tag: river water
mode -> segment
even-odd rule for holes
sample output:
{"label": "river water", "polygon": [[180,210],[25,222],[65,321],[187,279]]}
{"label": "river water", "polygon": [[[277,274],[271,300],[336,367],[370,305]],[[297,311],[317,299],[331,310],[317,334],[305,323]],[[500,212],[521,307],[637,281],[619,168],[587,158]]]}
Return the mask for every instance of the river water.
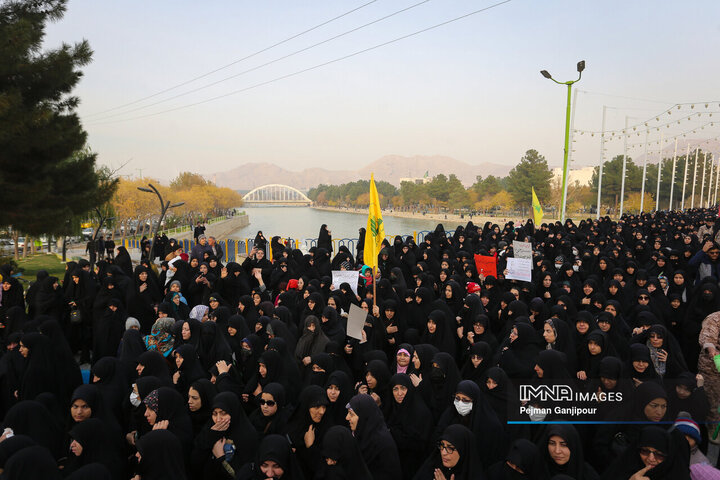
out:
{"label": "river water", "polygon": [[[358,237],[358,231],[360,227],[366,227],[368,213],[338,212],[318,210],[308,207],[258,207],[243,207],[238,210],[245,210],[249,217],[250,225],[234,231],[229,237],[237,239],[254,238],[258,230],[262,231],[266,239],[270,240],[274,236],[288,237],[301,240],[308,239],[317,239],[321,224],[327,224],[331,232],[333,239],[349,238],[354,239]],[[383,215],[386,235],[412,235],[414,231],[433,230],[437,224],[437,220],[429,220],[395,217]]]}

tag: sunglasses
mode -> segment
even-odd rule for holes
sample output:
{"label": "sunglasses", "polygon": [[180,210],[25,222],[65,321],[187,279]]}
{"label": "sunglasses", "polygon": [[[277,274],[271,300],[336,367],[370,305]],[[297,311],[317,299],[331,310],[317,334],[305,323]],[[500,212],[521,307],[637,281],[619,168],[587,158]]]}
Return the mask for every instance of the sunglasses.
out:
{"label": "sunglasses", "polygon": [[651,454],[653,454],[657,460],[662,461],[666,458],[666,454],[653,450],[650,449],[646,447],[641,447],[638,449],[640,454],[644,456],[648,456]]}
{"label": "sunglasses", "polygon": [[264,405],[268,405],[266,406],[272,407],[276,405],[276,401],[272,400],[267,400],[262,399],[258,400],[258,402],[261,406]]}
{"label": "sunglasses", "polygon": [[649,300],[649,297],[647,296],[642,295],[638,297],[640,298],[638,299],[643,300]]}

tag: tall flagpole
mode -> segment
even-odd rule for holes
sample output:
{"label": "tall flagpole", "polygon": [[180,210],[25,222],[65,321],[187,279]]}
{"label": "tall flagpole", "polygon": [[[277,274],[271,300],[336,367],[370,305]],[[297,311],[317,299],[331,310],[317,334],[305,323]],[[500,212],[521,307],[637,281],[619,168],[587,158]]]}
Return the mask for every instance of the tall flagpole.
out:
{"label": "tall flagpole", "polygon": [[646,173],[647,168],[648,148],[648,135],[649,131],[646,129],[645,141],[644,154],[642,176],[641,190],[640,205],[640,212],[642,213],[644,210],[644,197],[645,193]]}
{"label": "tall flagpole", "polygon": [[706,175],[707,154],[705,151],[703,154],[703,166],[702,181],[701,186],[700,201],[699,206],[700,204],[700,208],[704,208],[704,191]]}
{"label": "tall flagpole", "polygon": [[694,169],[693,181],[691,199],[691,209],[694,209],[695,195],[696,184],[697,176],[697,164],[699,147],[696,147],[696,152],[695,156]]}
{"label": "tall flagpole", "polygon": [[676,136],[675,140],[674,153],[673,157],[672,178],[671,182],[670,195],[669,206],[668,211],[672,211],[673,194],[674,190],[675,176],[677,156],[677,148],[678,140]]}
{"label": "tall flagpole", "polygon": [[621,187],[620,209],[619,213],[618,218],[622,217],[624,209],[625,182],[627,163],[627,133],[628,121],[629,117],[627,115],[625,118],[625,130],[623,130],[624,137],[623,156],[622,172]]}
{"label": "tall flagpole", "polygon": [[717,203],[718,185],[720,185],[720,155],[715,154],[717,155],[714,156],[718,156],[718,164],[716,168],[717,173],[716,174],[715,190],[713,198],[713,204]]}
{"label": "tall flagpole", "polygon": [[714,170],[713,172],[714,164],[714,158],[711,153],[711,159],[710,163],[708,167],[709,168],[708,179],[708,186],[706,204],[708,208],[711,204],[712,196],[713,178]]}
{"label": "tall flagpole", "polygon": [[607,106],[603,106],[602,126],[602,130],[600,146],[601,153],[600,158],[600,162],[598,174],[598,184],[597,207],[597,211],[596,218],[599,219],[601,215],[601,198],[602,180],[604,161],[605,126],[606,114]]}
{"label": "tall flagpole", "polygon": [[684,173],[683,182],[682,194],[681,203],[681,210],[684,210],[685,199],[686,195],[686,186],[688,171],[689,157],[690,147],[689,149],[689,143],[686,145],[687,149],[685,159]]}
{"label": "tall flagpole", "polygon": [[663,157],[663,133],[661,133],[660,142],[660,156],[658,166],[657,190],[656,197],[656,204],[655,208],[656,212],[660,210],[659,206],[660,204],[660,190],[661,176],[662,170],[661,172]]}

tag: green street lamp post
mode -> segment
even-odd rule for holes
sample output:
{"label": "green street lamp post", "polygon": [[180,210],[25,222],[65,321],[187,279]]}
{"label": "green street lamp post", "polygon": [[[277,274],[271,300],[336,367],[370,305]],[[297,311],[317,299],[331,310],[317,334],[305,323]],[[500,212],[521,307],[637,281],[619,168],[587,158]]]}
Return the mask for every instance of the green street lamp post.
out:
{"label": "green street lamp post", "polygon": [[544,77],[553,81],[558,84],[567,85],[567,102],[565,128],[564,154],[562,183],[562,196],[561,217],[561,221],[564,222],[566,218],[566,206],[567,188],[568,166],[569,142],[571,111],[571,91],[572,85],[580,80],[582,73],[585,68],[585,62],[584,60],[577,63],[577,70],[579,74],[578,79],[573,81],[561,82],[555,80],[547,70],[543,70],[540,72]]}

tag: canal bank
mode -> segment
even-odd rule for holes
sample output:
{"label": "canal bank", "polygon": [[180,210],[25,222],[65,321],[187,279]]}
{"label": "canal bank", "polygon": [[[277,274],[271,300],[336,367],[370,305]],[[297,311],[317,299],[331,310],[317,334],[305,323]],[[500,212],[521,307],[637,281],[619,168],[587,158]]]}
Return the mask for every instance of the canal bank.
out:
{"label": "canal bank", "polygon": [[[229,238],[233,232],[240,230],[250,225],[250,216],[245,213],[232,216],[218,222],[206,224],[205,236],[214,236],[217,239],[222,239]],[[172,236],[178,240],[193,239],[193,230],[189,230]]]}

